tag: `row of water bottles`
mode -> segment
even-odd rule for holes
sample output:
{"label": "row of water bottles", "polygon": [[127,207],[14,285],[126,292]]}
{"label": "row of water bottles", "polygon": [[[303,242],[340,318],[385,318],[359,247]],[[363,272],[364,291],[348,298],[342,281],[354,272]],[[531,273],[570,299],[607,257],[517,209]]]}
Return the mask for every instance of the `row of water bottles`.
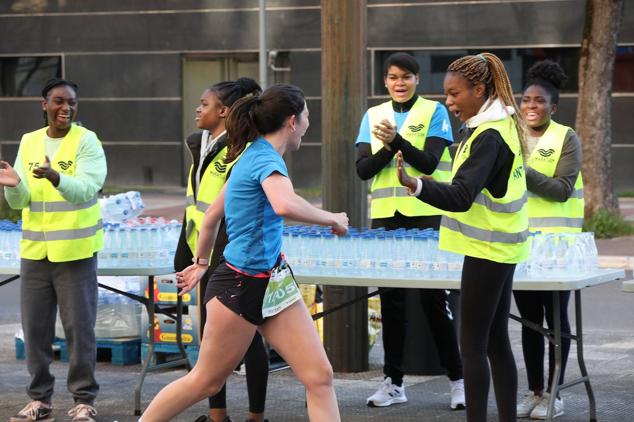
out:
{"label": "row of water bottles", "polygon": [[516,278],[535,279],[568,278],[575,276],[593,274],[598,268],[598,253],[593,232],[566,233],[545,233],[537,232],[531,233],[530,240],[531,250],[528,260],[518,265],[515,272]]}
{"label": "row of water bottles", "polygon": [[459,279],[462,270],[463,256],[438,249],[438,232],[431,229],[407,229],[387,230],[382,228],[374,229],[362,229],[350,228],[348,235],[340,237],[333,235],[329,229],[316,226],[285,226],[283,250],[290,265],[297,275],[341,276],[374,277],[404,279],[422,278],[435,279]]}
{"label": "row of water bottles", "polygon": [[161,267],[170,266],[173,261],[181,229],[181,223],[175,220],[167,221],[162,218],[143,217],[131,220],[126,223],[104,223],[104,248],[98,253],[99,267],[104,268],[118,268]]}
{"label": "row of water bottles", "polygon": [[18,267],[20,262],[20,254],[21,226],[21,220],[16,223],[8,220],[2,220],[0,223],[0,267]]}
{"label": "row of water bottles", "polygon": [[[283,250],[290,265],[297,275],[374,277],[404,279],[460,279],[464,256],[438,249],[439,232],[431,229],[399,229],[395,230],[350,228],[348,236],[339,237],[332,234],[329,229],[316,226],[287,226],[284,231]],[[517,265],[515,278],[536,280],[566,278],[590,275],[598,270],[598,254],[593,233],[538,233],[531,233],[529,238],[530,252],[528,260]]]}
{"label": "row of water bottles", "polygon": [[136,191],[128,191],[130,192],[121,193],[101,198],[99,200],[103,221],[108,222],[122,222],[139,216],[145,208],[140,192]]}

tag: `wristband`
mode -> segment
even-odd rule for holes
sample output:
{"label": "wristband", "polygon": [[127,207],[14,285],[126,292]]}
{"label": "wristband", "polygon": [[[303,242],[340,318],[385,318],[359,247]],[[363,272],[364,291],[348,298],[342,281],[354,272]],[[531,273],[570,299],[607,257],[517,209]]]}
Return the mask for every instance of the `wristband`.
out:
{"label": "wristband", "polygon": [[193,263],[201,265],[208,265],[209,263],[209,259],[202,258],[198,257],[193,257],[192,260]]}

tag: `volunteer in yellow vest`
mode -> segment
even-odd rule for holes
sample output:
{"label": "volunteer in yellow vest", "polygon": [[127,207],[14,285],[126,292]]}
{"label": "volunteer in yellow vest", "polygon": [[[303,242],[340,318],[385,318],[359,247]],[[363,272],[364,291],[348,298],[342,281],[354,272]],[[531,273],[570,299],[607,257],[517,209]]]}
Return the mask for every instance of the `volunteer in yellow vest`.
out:
{"label": "volunteer in yellow vest", "polygon": [[464,369],[467,421],[486,421],[490,375],[492,376],[500,421],[516,421],[517,373],[508,335],[508,318],[510,309],[513,277],[516,264],[525,260],[528,254],[528,220],[526,183],[523,159],[525,146],[522,134],[518,127],[524,125],[514,98],[507,73],[499,58],[489,53],[461,57],[450,64],[444,82],[448,110],[464,123],[463,138],[454,158],[451,183],[443,183],[427,178],[414,178],[408,175],[402,159],[397,159],[399,180],[420,200],[446,211],[441,223],[439,247],[444,250],[465,255],[461,280],[460,340]]}
{"label": "volunteer in yellow vest", "polygon": [[[390,55],[384,64],[384,82],[391,99],[368,110],[361,123],[356,145],[357,152],[356,167],[359,177],[364,180],[373,179],[371,187],[371,216],[373,228],[383,227],[389,230],[401,228],[439,228],[441,211],[408,195],[406,189],[399,184],[396,172],[396,152],[401,151],[409,171],[415,175],[430,175],[434,180],[445,182],[450,180],[451,162],[447,146],[454,141],[446,108],[440,103],[416,95],[416,88],[419,81],[419,66],[414,56],[400,52]],[[462,366],[453,319],[447,300],[447,291],[427,289],[394,289],[380,294],[383,332],[384,360],[384,380],[376,392],[365,401],[370,406],[382,407],[407,401],[403,381],[403,359],[407,325],[407,295],[416,295],[426,316],[442,366],[446,369],[450,381],[451,397],[450,408],[454,409],[464,409],[464,394]],[[418,338],[421,333],[411,333]]]}
{"label": "volunteer in yellow vest", "polygon": [[[535,64],[528,70],[520,107],[528,126],[528,154],[526,175],[529,198],[528,202],[529,224],[531,231],[540,231],[544,233],[561,232],[581,232],[584,213],[583,184],[581,173],[582,155],[580,142],[574,130],[552,120],[552,115],[556,112],[559,99],[559,91],[568,78],[556,62],[544,61]],[[529,391],[518,405],[518,417],[546,418],[554,369],[554,348],[549,344],[548,382],[544,386],[544,338],[540,333],[522,326],[522,345],[528,380]],[[514,296],[521,317],[542,326],[545,316],[549,328],[553,327],[552,315],[553,293],[548,291],[515,291]],[[561,327],[562,333],[570,333],[570,324],[567,311],[570,291],[563,291],[559,293]],[[570,349],[570,338],[562,337],[562,364],[559,384],[563,383],[568,354]],[[553,416],[558,417],[564,413],[563,400],[558,396],[554,402]]]}
{"label": "volunteer in yellow vest", "polygon": [[[236,160],[229,163],[224,162],[227,152],[227,139],[225,127],[225,120],[231,106],[240,98],[250,95],[259,95],[262,88],[251,78],[241,78],[236,81],[226,81],[215,84],[204,90],[201,96],[200,104],[196,109],[196,126],[203,131],[190,135],[186,140],[187,147],[191,154],[192,162],[188,178],[184,223],[175,256],[174,265],[176,271],[181,271],[192,264],[192,259],[196,255],[196,244],[205,212],[209,206],[213,202],[224,185]],[[245,364],[247,371],[247,382],[249,393],[249,416],[247,421],[263,422],[268,375],[268,356],[261,337],[257,332],[245,356]],[[202,278],[198,293],[198,304],[203,303],[209,277],[217,266],[228,241],[223,221],[214,246],[208,273]],[[209,414],[198,417],[197,422],[230,422],[226,407],[226,390],[224,386],[217,394],[209,398]],[[201,334],[206,322],[206,306],[199,305]]]}
{"label": "volunteer in yellow vest", "polygon": [[5,198],[13,209],[22,209],[22,228],[20,276],[21,280],[21,313],[25,344],[27,365],[31,378],[27,391],[31,401],[9,421],[52,421],[52,399],[54,387],[54,377],[48,369],[53,357],[52,343],[54,339],[56,314],[58,307],[70,356],[67,385],[76,405],[68,412],[73,421],[93,422],[96,411],[93,404],[99,389],[94,373],[96,358],[95,328],[97,305],[97,252],[103,245],[101,215],[96,193],[102,188],[107,172],[105,156],[100,142],[94,132],[72,123],[77,113],[77,84],[61,79],[51,79],[42,90],[42,107],[46,121],[46,127],[24,135],[21,140],[14,168],[4,161],[0,162],[0,182],[5,188]]}

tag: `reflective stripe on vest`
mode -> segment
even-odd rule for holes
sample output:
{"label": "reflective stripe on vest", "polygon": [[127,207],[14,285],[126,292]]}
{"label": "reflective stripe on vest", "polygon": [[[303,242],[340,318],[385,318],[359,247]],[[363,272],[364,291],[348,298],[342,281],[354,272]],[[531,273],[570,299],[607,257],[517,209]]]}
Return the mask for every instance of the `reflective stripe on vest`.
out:
{"label": "reflective stripe on vest", "polygon": [[[444,212],[416,198],[402,193],[406,192],[398,181],[396,167],[396,156],[374,177],[371,187],[371,219],[393,217],[397,211],[406,216],[416,216],[439,215]],[[398,130],[399,134],[419,150],[423,150],[431,120],[438,104],[436,101],[429,100],[418,97],[402,125]],[[392,100],[368,109],[368,123],[371,129],[384,118],[394,123],[394,111],[392,105]],[[448,148],[445,148],[436,169],[431,175],[434,180],[445,182],[449,181],[451,176],[451,159]],[[384,145],[370,130],[372,152],[376,154]],[[418,177],[424,174],[414,169],[410,164],[404,163],[411,177]]]}
{"label": "reflective stripe on vest", "polygon": [[47,202],[46,203],[42,201],[37,202],[31,201],[30,206],[30,211],[33,212],[53,212],[74,211],[88,208],[98,203],[98,199],[96,195],[90,200],[84,203],[78,204],[73,204],[65,201]]}
{"label": "reflective stripe on vest", "polygon": [[519,263],[528,257],[528,222],[526,182],[518,133],[511,117],[500,120],[481,124],[460,147],[454,159],[453,176],[457,173],[462,165],[470,156],[471,144],[484,130],[493,129],[499,133],[515,156],[508,181],[507,192],[503,198],[495,198],[485,188],[478,194],[470,209],[465,212],[451,212],[444,215],[441,220],[439,247],[444,250],[473,257],[480,258],[502,263]]}
{"label": "reflective stripe on vest", "polygon": [[94,236],[102,227],[102,220],[99,220],[97,224],[93,226],[80,229],[62,230],[53,230],[45,232],[47,233],[28,230],[23,230],[22,235],[23,239],[35,241],[46,241],[69,240],[76,240],[85,238],[90,236]]}
{"label": "reflective stripe on vest", "polygon": [[[579,172],[572,194],[565,202],[560,202],[541,197],[533,193],[529,193],[528,210],[530,231],[553,232],[581,232],[583,225],[584,209],[583,186],[583,180],[581,172]],[[554,176],[563,148],[564,143],[570,128],[551,120],[549,126],[541,137],[527,161],[527,165],[536,171],[550,178]]]}
{"label": "reflective stripe on vest", "polygon": [[[21,243],[21,254],[23,258],[37,260],[46,258],[52,262],[67,262],[92,257],[103,245],[103,234],[100,208],[96,196],[83,203],[75,204],[66,201],[47,179],[36,179],[30,171],[25,176],[30,193],[31,203],[22,211],[23,223],[23,233]],[[60,173],[72,177],[75,173],[78,147],[87,129],[73,124],[67,135],[60,142],[59,148],[51,159],[51,167]],[[40,165],[45,155],[46,128],[24,135],[21,145],[23,166],[26,170]]]}
{"label": "reflective stripe on vest", "polygon": [[228,149],[225,147],[218,151],[201,176],[200,183],[197,190],[197,197],[195,196],[191,180],[194,169],[192,165],[189,173],[186,199],[185,226],[185,234],[188,246],[195,257],[198,238],[205,212],[211,204],[215,200],[226,181],[226,177],[230,170],[247,148],[245,148],[242,152],[235,160],[230,163],[224,163]]}

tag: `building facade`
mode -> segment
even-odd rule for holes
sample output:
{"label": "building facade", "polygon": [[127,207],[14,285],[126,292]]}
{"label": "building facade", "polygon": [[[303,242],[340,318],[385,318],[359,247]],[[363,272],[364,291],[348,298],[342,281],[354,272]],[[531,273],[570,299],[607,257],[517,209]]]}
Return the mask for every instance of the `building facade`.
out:
{"label": "building facade", "polygon": [[[107,154],[109,171],[107,184],[119,186],[184,186],[189,160],[183,141],[194,129],[194,111],[204,87],[219,81],[248,75],[258,80],[258,0],[7,0],[0,3],[0,154],[1,158],[13,162],[21,135],[42,126],[40,89],[48,78],[59,75],[79,84],[79,121],[99,135]],[[571,78],[562,96],[556,117],[559,122],[574,126],[577,97],[577,68],[584,18],[584,0],[559,0],[405,1],[367,0],[368,63],[367,80],[369,106],[387,99],[380,64],[393,51],[407,51],[415,55],[421,65],[420,94],[443,102],[442,82],[448,63],[460,56],[489,50],[504,60],[516,93],[520,94],[526,70],[536,61],[547,57],[560,62]],[[301,149],[288,157],[290,172],[297,187],[314,188],[321,186],[321,82],[320,55],[320,0],[268,0],[266,16],[269,75],[268,83],[287,82],[300,86],[306,93],[312,122]],[[634,4],[626,1],[614,77],[612,169],[616,192],[634,191],[634,121],[630,114],[634,108]]]}

